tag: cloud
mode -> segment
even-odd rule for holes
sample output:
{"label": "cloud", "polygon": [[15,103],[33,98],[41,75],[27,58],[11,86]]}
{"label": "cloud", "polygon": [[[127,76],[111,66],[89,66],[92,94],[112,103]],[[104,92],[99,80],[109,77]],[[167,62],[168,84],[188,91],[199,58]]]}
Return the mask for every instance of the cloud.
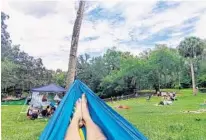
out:
{"label": "cloud", "polygon": [[[145,20],[144,23],[147,26],[152,26],[150,33],[153,34],[160,31],[162,29],[163,29],[175,26],[182,26],[183,23],[184,25],[184,21],[188,20],[188,19],[196,17],[202,15],[202,10],[206,9],[206,3],[204,2],[197,2],[199,3],[191,2],[182,2],[177,7],[169,9],[161,13],[153,15],[152,17]],[[192,7],[194,8],[191,8]]]}
{"label": "cloud", "polygon": [[[101,55],[109,48],[116,46],[118,50],[129,51],[135,55],[148,48],[153,48],[156,43],[165,43],[174,48],[184,37],[191,35],[195,35],[202,38],[206,38],[206,16],[206,2],[202,1],[198,2],[186,1],[143,1],[122,1],[118,0],[110,1],[100,0],[98,1],[88,1],[86,4],[86,9],[81,29],[80,38],[78,49],[78,54],[88,53],[94,56]],[[3,0],[3,10],[11,17],[7,22],[9,31],[13,42],[13,44],[21,44],[21,49],[35,57],[41,57],[45,66],[50,69],[55,69],[60,68],[64,70],[68,70],[68,60],[71,42],[72,31],[78,5],[77,1],[44,1],[40,0],[36,1],[10,1]]]}
{"label": "cloud", "polygon": [[[57,69],[58,68],[62,68],[62,65],[57,64],[52,66],[47,60],[51,59],[57,55],[61,55],[63,51],[60,51],[66,47],[70,47],[70,40],[65,36],[71,36],[73,27],[73,21],[75,17],[75,7],[72,3],[63,1],[62,3],[56,3],[55,2],[56,6],[52,5],[53,3],[45,1],[46,2],[38,1],[34,2],[16,1],[7,1],[9,2],[4,1],[3,6],[3,11],[9,14],[10,18],[7,22],[8,26],[8,31],[10,32],[13,44],[21,44],[20,48],[31,55],[35,57],[42,57],[43,61],[47,68]],[[54,61],[58,61],[67,62],[68,60],[68,56],[69,52],[63,54],[63,59],[57,59]],[[47,9],[44,11],[38,9]],[[65,12],[68,13],[70,14],[65,14]],[[52,6],[54,7],[52,11]],[[34,12],[39,12],[38,14]],[[53,56],[50,54],[54,54]]]}
{"label": "cloud", "polygon": [[198,21],[196,26],[194,35],[199,36],[197,37],[204,38],[205,40],[206,36],[206,25],[205,27],[206,23],[206,12],[204,12],[200,18],[200,20]]}
{"label": "cloud", "polygon": [[38,1],[21,1],[23,2],[15,1],[11,1],[13,2],[9,2],[11,7],[12,8],[18,11],[25,13],[25,15],[31,15],[37,18],[41,18],[49,14],[55,14],[57,12],[55,8],[56,8],[57,4],[57,1],[40,1],[42,2]]}

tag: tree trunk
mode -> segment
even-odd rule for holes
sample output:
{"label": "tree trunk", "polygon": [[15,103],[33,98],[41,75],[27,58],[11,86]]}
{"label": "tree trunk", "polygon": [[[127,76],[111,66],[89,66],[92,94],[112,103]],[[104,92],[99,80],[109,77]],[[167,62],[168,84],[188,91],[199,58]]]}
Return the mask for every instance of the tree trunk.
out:
{"label": "tree trunk", "polygon": [[178,87],[179,85],[179,91],[181,87],[180,78],[180,73],[178,73],[178,85],[179,83]]}
{"label": "tree trunk", "polygon": [[76,68],[77,54],[78,43],[80,31],[82,21],[83,17],[85,2],[85,1],[80,0],[79,5],[78,11],[77,12],[77,16],[74,24],[72,38],[70,52],[69,60],[68,71],[67,80],[67,84],[66,88],[68,89],[71,84],[73,83],[75,75]]}
{"label": "tree trunk", "polygon": [[158,87],[159,92],[160,90],[160,85],[161,77],[159,72],[159,76]]}
{"label": "tree trunk", "polygon": [[165,73],[164,76],[164,88],[167,88],[167,78]]}
{"label": "tree trunk", "polygon": [[198,94],[196,92],[195,82],[194,69],[192,60],[190,60],[190,66],[191,70],[192,84],[193,91],[193,95],[194,95]]}
{"label": "tree trunk", "polygon": [[155,90],[155,94],[157,94],[160,90],[159,85],[155,86],[157,85],[154,86]]}

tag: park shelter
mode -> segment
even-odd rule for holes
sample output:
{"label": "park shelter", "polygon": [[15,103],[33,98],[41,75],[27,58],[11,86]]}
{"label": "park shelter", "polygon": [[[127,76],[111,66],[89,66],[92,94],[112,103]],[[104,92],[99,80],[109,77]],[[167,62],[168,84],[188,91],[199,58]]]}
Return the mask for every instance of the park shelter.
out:
{"label": "park shelter", "polygon": [[32,88],[31,91],[31,100],[29,104],[35,107],[47,106],[48,105],[52,102],[50,101],[42,102],[43,95],[44,96],[50,97],[48,96],[52,95],[55,95],[55,98],[59,100],[61,99],[58,96],[58,94],[64,93],[66,90],[62,87],[55,84],[48,84],[50,85],[40,86],[42,87]]}
{"label": "park shelter", "polygon": [[59,93],[67,91],[62,87],[55,84],[48,84],[50,85],[43,86],[36,88],[32,88],[31,91],[34,92],[46,92],[49,93],[47,92],[54,93]]}
{"label": "park shelter", "polygon": [[[47,85],[35,88],[33,88],[29,91],[31,91],[30,97],[27,97],[23,106],[20,113],[25,113],[27,112],[29,107],[28,107],[25,105],[29,103],[29,105],[35,108],[43,109],[42,108],[42,107],[47,106],[52,104],[55,105],[50,101],[49,100],[45,102],[42,101],[43,96],[49,96],[49,94],[54,94],[52,95],[56,94],[55,97],[57,99],[52,100],[55,101],[53,100],[59,101],[61,100],[58,95],[59,94],[66,92],[66,90],[62,87],[52,83],[52,84]],[[20,114],[17,119],[17,121],[20,117]]]}

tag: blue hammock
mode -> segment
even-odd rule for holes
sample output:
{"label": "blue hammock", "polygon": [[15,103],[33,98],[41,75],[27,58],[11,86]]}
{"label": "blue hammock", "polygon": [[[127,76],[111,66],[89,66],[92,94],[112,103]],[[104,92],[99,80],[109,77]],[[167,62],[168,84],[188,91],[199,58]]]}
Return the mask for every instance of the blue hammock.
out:
{"label": "blue hammock", "polygon": [[[40,137],[40,140],[64,140],[65,135],[68,127],[70,123],[72,117],[73,111],[76,101],[80,98],[83,93],[85,93],[88,102],[88,106],[90,113],[91,117],[95,123],[99,126],[104,134],[107,138],[109,140],[147,140],[147,138],[142,134],[133,126],[126,120],[116,112],[102,100],[97,96],[95,94],[92,90],[88,88],[85,84],[78,80],[75,80],[73,84],[71,86],[69,90],[62,100],[59,106],[50,120]],[[84,135],[85,133],[85,128],[84,130]]]}

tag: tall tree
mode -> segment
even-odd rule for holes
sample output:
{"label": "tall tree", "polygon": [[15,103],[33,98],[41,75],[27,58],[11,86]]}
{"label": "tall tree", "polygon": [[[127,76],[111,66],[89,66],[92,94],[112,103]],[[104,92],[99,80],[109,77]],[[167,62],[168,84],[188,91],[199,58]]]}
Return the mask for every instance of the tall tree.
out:
{"label": "tall tree", "polygon": [[8,31],[7,30],[7,24],[6,26],[5,21],[10,17],[3,12],[1,12],[1,56],[2,60],[4,59],[7,54],[8,56],[9,51],[10,53],[11,48],[11,44],[10,35]]}
{"label": "tall tree", "polygon": [[114,47],[112,48],[107,50],[103,57],[104,57],[105,63],[107,65],[108,69],[112,70],[116,70],[119,69],[120,62],[121,52],[116,50],[116,47]]}
{"label": "tall tree", "polygon": [[72,38],[70,52],[69,61],[68,70],[67,83],[67,87],[65,88],[69,88],[69,87],[72,83],[74,80],[75,75],[76,71],[77,55],[78,44],[80,32],[81,25],[83,17],[84,9],[85,5],[85,1],[80,0],[79,5],[79,7],[77,13],[76,19],[74,24]]}
{"label": "tall tree", "polygon": [[[175,80],[179,79],[174,77],[178,77],[181,67],[180,60],[180,56],[177,51],[167,47],[167,45],[163,44],[158,44],[153,51],[151,51],[149,56],[148,58],[148,62],[151,67],[152,67],[151,71],[154,73],[151,77],[155,83],[154,84],[154,88],[155,86],[156,90],[159,90],[160,87],[164,87],[165,89],[169,84],[173,83],[171,82],[172,80],[177,81]],[[158,86],[157,88],[157,84],[158,82]]]}
{"label": "tall tree", "polygon": [[20,45],[13,45],[10,36],[9,32],[7,30],[6,20],[9,19],[9,16],[2,12],[1,13],[1,60],[2,68],[1,66],[2,76],[1,87],[4,92],[7,92],[7,88],[8,89],[12,87],[25,89],[29,90],[28,89],[34,86],[40,85],[48,83],[49,79],[45,77],[46,73],[48,73],[48,72],[43,65],[42,61],[39,57],[39,59],[35,59],[31,56],[25,52],[20,50]]}
{"label": "tall tree", "polygon": [[195,79],[194,64],[194,60],[199,56],[202,54],[204,48],[204,44],[203,40],[199,39],[201,38],[195,37],[189,37],[187,38],[186,38],[182,41],[180,43],[178,47],[178,48],[180,55],[181,55],[189,60],[191,72],[192,82],[193,94],[196,95],[196,90]]}
{"label": "tall tree", "polygon": [[2,91],[4,89],[6,90],[8,87],[15,86],[16,83],[18,83],[18,78],[15,74],[18,68],[18,65],[7,59],[5,59],[5,60],[1,62],[1,87]]}

